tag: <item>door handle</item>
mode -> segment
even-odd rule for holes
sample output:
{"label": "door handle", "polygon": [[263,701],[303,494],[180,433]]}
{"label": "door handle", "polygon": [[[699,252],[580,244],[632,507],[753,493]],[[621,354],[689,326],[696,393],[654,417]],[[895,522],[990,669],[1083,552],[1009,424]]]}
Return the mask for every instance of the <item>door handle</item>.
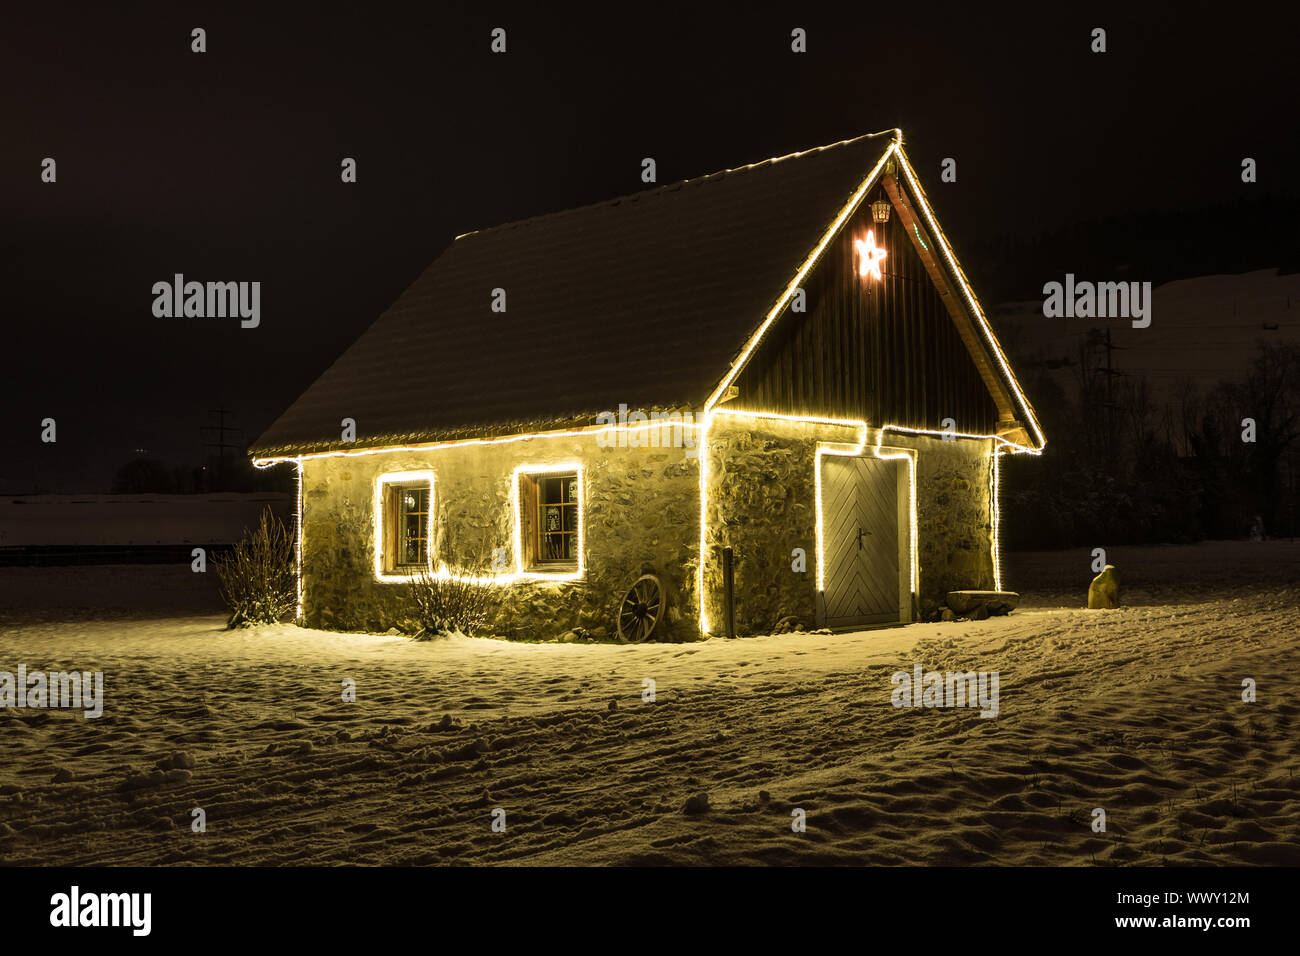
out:
{"label": "door handle", "polygon": [[858,550],[862,550],[862,539],[864,535],[869,535],[872,533],[859,527],[857,533],[857,542]]}

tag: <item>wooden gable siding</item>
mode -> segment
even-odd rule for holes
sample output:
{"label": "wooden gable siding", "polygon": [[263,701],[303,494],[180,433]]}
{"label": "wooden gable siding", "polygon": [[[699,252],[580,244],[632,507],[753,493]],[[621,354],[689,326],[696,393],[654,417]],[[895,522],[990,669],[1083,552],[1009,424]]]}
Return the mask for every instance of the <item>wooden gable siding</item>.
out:
{"label": "wooden gable siding", "polygon": [[[791,414],[810,414],[866,420],[873,425],[888,423],[916,428],[941,429],[944,417],[955,419],[958,431],[982,434],[994,432],[998,410],[896,211],[885,225],[871,222],[870,202],[885,197],[882,188],[876,187],[805,279],[806,313],[783,312],[734,384],[740,389],[734,406]],[[881,280],[860,277],[854,242],[870,229],[874,230],[877,244],[886,250]]]}

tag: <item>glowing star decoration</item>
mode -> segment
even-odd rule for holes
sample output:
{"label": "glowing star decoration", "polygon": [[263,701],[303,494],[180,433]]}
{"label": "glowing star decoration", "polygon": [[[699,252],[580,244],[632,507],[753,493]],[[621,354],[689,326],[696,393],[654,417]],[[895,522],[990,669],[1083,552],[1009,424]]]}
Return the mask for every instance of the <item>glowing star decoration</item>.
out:
{"label": "glowing star decoration", "polygon": [[865,239],[855,240],[855,246],[859,255],[859,275],[864,276],[869,275],[876,279],[882,279],[880,264],[887,256],[887,252],[875,245],[874,232],[868,229]]}

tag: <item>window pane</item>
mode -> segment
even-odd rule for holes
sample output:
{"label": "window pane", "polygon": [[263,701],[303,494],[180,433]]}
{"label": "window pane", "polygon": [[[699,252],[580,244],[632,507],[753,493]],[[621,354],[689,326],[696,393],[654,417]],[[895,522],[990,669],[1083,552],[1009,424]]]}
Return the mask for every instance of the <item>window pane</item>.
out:
{"label": "window pane", "polygon": [[563,530],[562,526],[561,507],[557,505],[548,505],[543,508],[543,515],[542,530],[547,533]]}
{"label": "window pane", "polygon": [[554,477],[546,477],[542,483],[542,500],[543,504],[553,504],[561,501],[562,485],[562,479]]}
{"label": "window pane", "polygon": [[565,544],[566,536],[558,533],[543,535],[543,557],[547,560],[561,560],[567,558],[567,550]]}
{"label": "window pane", "polygon": [[398,539],[395,557],[399,565],[422,565],[427,563],[428,556],[427,539],[430,490],[427,486],[416,486],[397,487],[395,497],[398,511],[397,518]]}
{"label": "window pane", "polygon": [[536,482],[537,494],[538,553],[535,559],[542,562],[561,561],[572,561],[577,559],[577,474],[556,475],[540,475],[531,480]]}

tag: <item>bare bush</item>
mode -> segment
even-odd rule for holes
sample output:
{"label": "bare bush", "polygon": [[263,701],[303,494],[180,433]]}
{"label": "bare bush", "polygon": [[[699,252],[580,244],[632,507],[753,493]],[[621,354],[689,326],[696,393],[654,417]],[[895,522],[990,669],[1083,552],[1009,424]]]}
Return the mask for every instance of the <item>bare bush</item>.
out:
{"label": "bare bush", "polygon": [[494,600],[491,586],[481,582],[485,572],[485,562],[480,562],[470,573],[454,576],[446,572],[431,573],[423,569],[412,578],[409,587],[409,600],[413,607],[412,614],[422,629],[415,635],[416,639],[423,640],[454,633],[472,635],[481,631],[488,620]]}
{"label": "bare bush", "polygon": [[220,594],[232,613],[227,625],[227,629],[280,622],[296,605],[296,591],[294,541],[286,526],[268,508],[262,512],[257,530],[247,532],[227,556],[213,556],[213,563],[220,581]]}

